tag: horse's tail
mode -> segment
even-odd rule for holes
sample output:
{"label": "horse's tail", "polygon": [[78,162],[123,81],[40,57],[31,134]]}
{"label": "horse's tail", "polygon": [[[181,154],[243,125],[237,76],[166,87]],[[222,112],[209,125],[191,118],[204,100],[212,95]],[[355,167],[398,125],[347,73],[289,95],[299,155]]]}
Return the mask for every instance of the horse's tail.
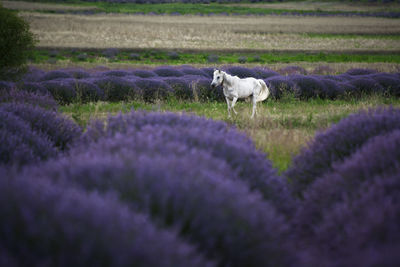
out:
{"label": "horse's tail", "polygon": [[261,90],[259,95],[258,96],[256,101],[258,102],[263,101],[268,98],[269,94],[270,96],[270,91],[266,84],[263,80],[259,79],[258,82],[259,82],[261,86]]}

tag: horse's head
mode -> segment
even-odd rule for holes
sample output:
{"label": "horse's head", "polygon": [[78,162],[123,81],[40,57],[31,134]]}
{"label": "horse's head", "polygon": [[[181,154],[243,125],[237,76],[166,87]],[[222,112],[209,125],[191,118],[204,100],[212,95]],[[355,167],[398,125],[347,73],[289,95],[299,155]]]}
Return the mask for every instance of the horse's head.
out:
{"label": "horse's head", "polygon": [[220,70],[215,70],[213,74],[213,80],[211,84],[211,87],[215,88],[216,87],[222,84],[224,79],[224,72]]}

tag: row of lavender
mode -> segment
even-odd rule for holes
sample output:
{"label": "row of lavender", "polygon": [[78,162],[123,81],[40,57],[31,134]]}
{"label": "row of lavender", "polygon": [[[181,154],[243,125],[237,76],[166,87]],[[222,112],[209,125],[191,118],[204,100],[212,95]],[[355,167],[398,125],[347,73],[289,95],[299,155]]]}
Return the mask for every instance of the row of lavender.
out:
{"label": "row of lavender", "polygon": [[[38,265],[59,266],[292,266],[398,266],[400,262],[398,251],[400,247],[400,109],[384,108],[362,112],[350,116],[317,136],[294,160],[291,168],[280,178],[264,154],[256,150],[252,142],[244,135],[225,123],[188,115],[136,112],[110,117],[105,121],[93,121],[84,133],[72,122],[56,112],[54,102],[45,96],[2,90],[0,96],[0,218],[0,266]],[[55,149],[43,149],[44,140]]]}
{"label": "row of lavender", "polygon": [[[138,69],[126,70],[89,71],[78,69],[58,70],[46,72],[38,70],[32,70],[20,82],[14,83],[0,82],[0,87],[16,87],[22,90],[43,93],[50,93],[60,104],[67,104],[73,102],[85,102],[103,100],[108,101],[141,100],[151,102],[159,99],[164,100],[172,96],[180,100],[213,101],[224,101],[222,88],[212,89],[210,85],[212,78],[213,68],[195,68],[188,66],[180,67],[160,67],[150,70],[142,70]],[[241,77],[252,77],[263,79],[269,87],[271,91],[272,98],[279,99],[286,94],[292,95],[300,99],[318,98],[327,99],[334,99],[344,97],[358,97],[370,94],[379,94],[387,96],[400,96],[400,73],[379,73],[373,70],[363,69],[352,69],[343,74],[335,75],[308,74],[303,68],[293,66],[281,69],[277,72],[264,68],[247,68],[236,66],[222,68],[229,73]],[[325,70],[321,69],[320,74]]]}

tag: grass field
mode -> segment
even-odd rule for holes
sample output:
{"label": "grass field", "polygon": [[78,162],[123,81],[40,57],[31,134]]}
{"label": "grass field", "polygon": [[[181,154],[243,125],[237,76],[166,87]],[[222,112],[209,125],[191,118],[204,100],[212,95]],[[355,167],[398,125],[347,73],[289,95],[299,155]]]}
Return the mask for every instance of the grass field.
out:
{"label": "grass field", "polygon": [[347,99],[343,100],[319,100],[299,101],[289,96],[279,101],[270,100],[258,106],[259,116],[253,120],[249,119],[251,112],[251,104],[244,101],[238,102],[236,109],[239,114],[231,119],[227,118],[226,104],[222,102],[184,102],[173,100],[151,104],[140,102],[127,102],[113,103],[103,102],[84,104],[78,103],[60,107],[61,111],[72,118],[84,128],[91,119],[103,119],[111,114],[124,113],[133,109],[166,112],[190,113],[218,120],[222,120],[235,126],[240,130],[246,133],[253,141],[257,148],[267,153],[274,165],[280,171],[285,170],[289,165],[293,156],[319,131],[326,129],[333,123],[337,122],[342,118],[361,109],[366,109],[383,105],[391,105],[400,107],[400,99],[375,96],[366,97],[360,100]]}

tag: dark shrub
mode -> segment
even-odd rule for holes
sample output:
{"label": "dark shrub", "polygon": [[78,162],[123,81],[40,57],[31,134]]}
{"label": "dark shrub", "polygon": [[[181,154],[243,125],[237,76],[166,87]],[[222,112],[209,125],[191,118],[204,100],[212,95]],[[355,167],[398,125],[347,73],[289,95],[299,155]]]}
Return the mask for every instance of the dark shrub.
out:
{"label": "dark shrub", "polygon": [[219,61],[219,56],[217,55],[209,55],[207,58],[208,63],[218,63]]}
{"label": "dark shrub", "polygon": [[137,87],[134,82],[119,77],[113,76],[109,76],[93,81],[103,92],[104,100],[113,102],[126,100],[137,99],[141,99],[141,92]]}
{"label": "dark shrub", "polygon": [[3,111],[11,113],[22,119],[29,124],[34,131],[47,135],[49,139],[54,143],[54,146],[61,150],[68,148],[81,134],[81,129],[73,122],[67,118],[55,112],[38,107],[32,107],[34,106],[18,103],[11,103],[7,104],[0,104]]}
{"label": "dark shrub", "polygon": [[190,86],[191,80],[187,80],[182,77],[178,78],[172,77],[168,77],[170,78],[164,78],[163,81],[167,83],[172,89],[173,90],[173,94],[177,99],[184,100],[193,100],[193,92]]}
{"label": "dark shrub", "polygon": [[55,80],[42,82],[41,84],[54,98],[58,103],[63,104],[69,104],[76,100],[76,93],[74,87],[74,80],[72,79],[65,79],[63,80]]}
{"label": "dark shrub", "polygon": [[366,75],[375,73],[377,72],[376,70],[368,69],[361,69],[355,68],[357,69],[348,69],[350,70],[346,71],[346,74],[354,76],[362,75]]}
{"label": "dark shrub", "polygon": [[[3,108],[3,104],[0,104],[0,144],[1,142],[0,151],[0,169],[1,165],[14,166],[20,166],[46,159],[55,156],[57,152],[53,144],[45,134],[35,131],[31,128],[30,124],[7,110]],[[4,178],[3,176],[0,180]]]}
{"label": "dark shrub", "polygon": [[324,132],[317,133],[313,141],[302,150],[300,154],[294,157],[290,168],[285,172],[285,176],[290,180],[294,195],[301,195],[306,188],[319,177],[326,173],[330,172],[334,163],[337,164],[343,161],[352,154],[371,138],[400,128],[400,110],[392,108],[378,108],[378,109],[366,111],[351,115],[334,125]]}
{"label": "dark shrub", "polygon": [[14,78],[9,76],[11,75],[18,74],[19,70],[22,70],[33,50],[36,42],[34,35],[29,30],[29,23],[25,21],[17,15],[17,13],[0,6],[0,79]]}
{"label": "dark shrub", "polygon": [[307,72],[304,68],[297,66],[288,66],[279,70],[277,71],[282,75],[306,75],[307,73]]}
{"label": "dark shrub", "polygon": [[154,72],[145,70],[143,70],[136,69],[132,71],[132,74],[139,77],[144,78],[149,78],[157,76]]}
{"label": "dark shrub", "polygon": [[238,62],[242,64],[246,63],[247,61],[247,57],[243,56],[241,56],[238,58]]}
{"label": "dark shrub", "polygon": [[50,71],[45,74],[41,77],[39,81],[47,81],[59,79],[72,78],[72,75],[64,71],[56,70],[54,71]]}
{"label": "dark shrub", "polygon": [[318,79],[311,76],[295,75],[293,75],[288,77],[290,81],[291,81],[295,84],[294,93],[297,98],[302,99],[307,99],[315,97],[326,98],[326,89],[323,83]]}
{"label": "dark shrub", "polygon": [[167,53],[168,58],[172,60],[176,60],[180,59],[180,57],[179,53],[175,52],[176,51],[172,51]]}
{"label": "dark shrub", "polygon": [[133,211],[110,195],[101,195],[97,193],[91,193],[66,185],[57,185],[38,177],[33,177],[28,173],[17,177],[10,177],[6,175],[0,179],[0,229],[1,247],[16,260],[19,266],[40,266],[44,265],[53,266],[162,266],[210,266],[210,264],[191,247],[178,239],[173,232],[157,229],[146,216]]}
{"label": "dark shrub", "polygon": [[103,56],[107,58],[112,59],[116,57],[119,53],[119,50],[116,48],[111,48],[104,50],[102,53]]}
{"label": "dark shrub", "polygon": [[172,93],[173,91],[171,87],[166,83],[164,81],[153,78],[151,79],[136,79],[135,84],[139,89],[141,93],[142,97],[145,102],[147,102],[151,103],[157,100],[164,100],[168,98]]}
{"label": "dark shrub", "polygon": [[226,72],[234,76],[238,76],[240,78],[245,78],[249,77],[258,78],[260,77],[257,75],[257,73],[250,69],[242,67],[236,66],[232,66],[234,67],[230,67],[226,68]]}
{"label": "dark shrub", "polygon": [[135,53],[130,53],[129,55],[129,59],[134,60],[140,60],[141,58],[139,54]]}
{"label": "dark shrub", "polygon": [[152,71],[158,75],[158,76],[165,77],[180,77],[184,75],[182,72],[174,68],[170,67],[160,67],[155,69]]}

